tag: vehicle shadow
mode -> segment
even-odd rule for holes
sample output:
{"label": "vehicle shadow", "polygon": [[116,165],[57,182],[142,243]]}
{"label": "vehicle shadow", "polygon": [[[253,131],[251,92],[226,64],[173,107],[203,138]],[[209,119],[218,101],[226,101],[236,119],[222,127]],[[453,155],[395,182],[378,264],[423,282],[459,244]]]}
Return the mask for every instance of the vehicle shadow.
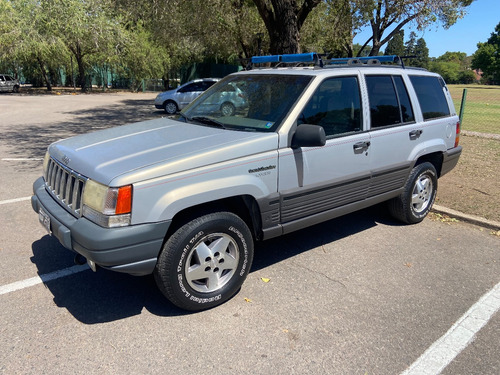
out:
{"label": "vehicle shadow", "polygon": [[[101,269],[94,273],[90,269],[81,272],[49,281],[44,284],[54,296],[54,301],[58,307],[65,308],[78,320],[85,324],[94,324],[113,321],[141,314],[144,308],[154,315],[163,316],[178,316],[191,314],[172,305],[159,291],[152,276],[137,277],[113,272]],[[387,217],[384,207],[380,205],[339,218],[278,238],[256,244],[254,260],[250,273],[260,270],[317,247],[353,235],[358,234],[381,223],[389,225],[400,225]],[[53,237],[46,236],[32,244],[33,256],[30,260],[37,266],[39,275],[43,275],[73,266],[73,253],[63,248]]]}
{"label": "vehicle shadow", "polygon": [[125,99],[114,105],[109,105],[82,110],[72,110],[64,112],[65,115],[71,115],[71,120],[49,123],[27,125],[20,127],[14,127],[2,132],[2,140],[10,149],[9,153],[12,157],[33,158],[43,158],[48,145],[55,141],[77,135],[132,123],[165,117],[165,113],[155,109],[151,100],[143,99]]}

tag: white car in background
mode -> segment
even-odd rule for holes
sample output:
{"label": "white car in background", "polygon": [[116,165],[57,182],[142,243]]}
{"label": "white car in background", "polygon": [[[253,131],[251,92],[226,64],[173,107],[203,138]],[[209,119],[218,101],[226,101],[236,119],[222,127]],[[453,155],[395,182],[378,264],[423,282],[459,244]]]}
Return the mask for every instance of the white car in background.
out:
{"label": "white car in background", "polygon": [[207,78],[203,79],[197,79],[186,83],[175,89],[163,92],[158,95],[155,100],[155,107],[158,109],[162,109],[168,114],[172,115],[181,110],[195,99],[202,93],[214,84],[220,80],[217,78]]}
{"label": "white car in background", "polygon": [[9,75],[5,74],[0,74],[0,92],[15,92],[15,93],[19,92],[20,86],[19,81]]}

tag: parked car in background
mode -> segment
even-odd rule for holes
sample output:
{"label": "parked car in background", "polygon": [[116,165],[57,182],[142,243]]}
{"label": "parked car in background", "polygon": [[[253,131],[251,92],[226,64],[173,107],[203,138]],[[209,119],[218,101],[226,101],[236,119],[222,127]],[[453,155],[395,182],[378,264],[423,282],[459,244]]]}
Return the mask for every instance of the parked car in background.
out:
{"label": "parked car in background", "polygon": [[225,85],[219,85],[216,90],[211,91],[211,95],[204,101],[202,106],[198,109],[214,113],[217,112],[222,116],[232,116],[248,107],[248,101],[244,92],[238,85],[243,85],[244,83],[230,82]]}
{"label": "parked car in background", "polygon": [[19,81],[11,76],[6,74],[0,74],[0,92],[19,92],[20,86]]}
{"label": "parked car in background", "polygon": [[166,91],[159,94],[156,98],[154,104],[157,109],[162,109],[169,114],[174,114],[190,103],[202,93],[214,84],[220,80],[217,78],[206,78],[204,79],[197,79],[186,83],[175,89]]}

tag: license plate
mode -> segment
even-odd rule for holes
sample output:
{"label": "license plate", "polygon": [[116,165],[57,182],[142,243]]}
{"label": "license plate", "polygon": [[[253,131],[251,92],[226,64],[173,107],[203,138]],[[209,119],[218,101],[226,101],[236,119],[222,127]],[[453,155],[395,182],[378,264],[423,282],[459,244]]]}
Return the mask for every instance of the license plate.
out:
{"label": "license plate", "polygon": [[49,234],[51,234],[50,225],[50,218],[47,213],[45,213],[40,207],[39,212],[39,220],[42,225],[46,230]]}

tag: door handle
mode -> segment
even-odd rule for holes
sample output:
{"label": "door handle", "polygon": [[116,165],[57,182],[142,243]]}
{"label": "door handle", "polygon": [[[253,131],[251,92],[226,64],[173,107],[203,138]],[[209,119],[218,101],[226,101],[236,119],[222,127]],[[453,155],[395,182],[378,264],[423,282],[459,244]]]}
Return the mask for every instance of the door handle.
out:
{"label": "door handle", "polygon": [[353,145],[354,153],[358,154],[363,152],[368,149],[371,143],[368,141],[363,141],[365,142],[360,142],[356,143]]}
{"label": "door handle", "polygon": [[409,132],[409,136],[410,140],[414,140],[418,139],[423,132],[424,131],[420,129],[418,130],[414,130]]}

